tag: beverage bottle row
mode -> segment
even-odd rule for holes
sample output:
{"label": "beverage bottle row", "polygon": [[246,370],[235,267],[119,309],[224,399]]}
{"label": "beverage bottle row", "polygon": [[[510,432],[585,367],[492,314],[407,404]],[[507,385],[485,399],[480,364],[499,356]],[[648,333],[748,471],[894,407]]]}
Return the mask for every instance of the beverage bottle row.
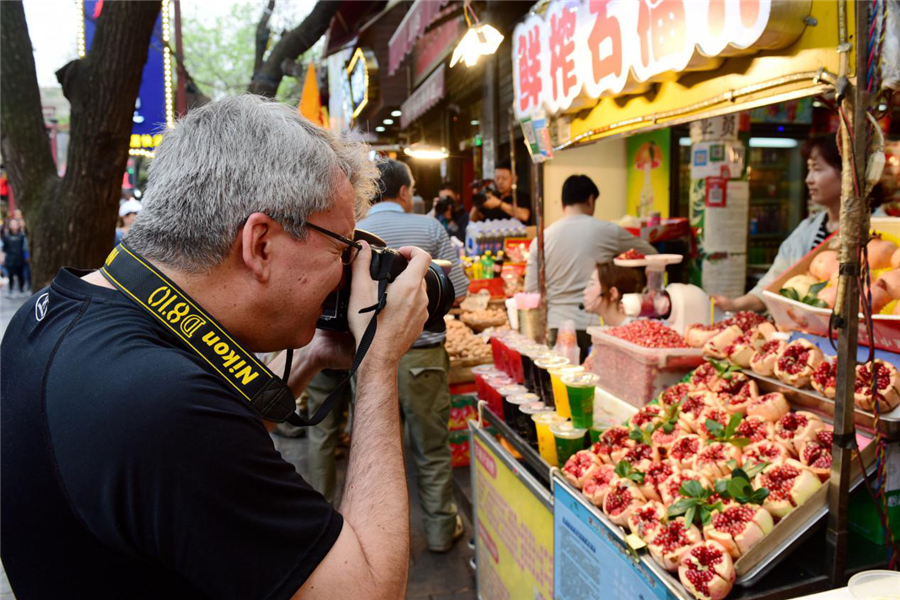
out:
{"label": "beverage bottle row", "polygon": [[490,252],[495,255],[504,250],[504,239],[515,237],[524,237],[526,233],[525,225],[514,219],[503,219],[474,222],[470,222],[466,229],[466,253],[470,256],[482,255]]}

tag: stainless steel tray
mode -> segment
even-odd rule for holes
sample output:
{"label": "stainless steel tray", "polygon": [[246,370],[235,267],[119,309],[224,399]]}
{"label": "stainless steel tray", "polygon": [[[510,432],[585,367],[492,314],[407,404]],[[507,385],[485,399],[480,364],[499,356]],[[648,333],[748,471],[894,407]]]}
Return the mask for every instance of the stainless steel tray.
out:
{"label": "stainless steel tray", "polygon": [[[747,368],[744,373],[749,377],[757,381],[761,391],[770,392],[782,392],[794,407],[813,410],[832,418],[835,410],[835,401],[826,397],[811,389],[802,389],[790,386],[774,378],[762,376]],[[880,416],[880,432],[887,438],[892,440],[900,439],[900,405],[890,412]],[[874,434],[875,420],[875,414],[855,408],[855,422],[858,427]]]}

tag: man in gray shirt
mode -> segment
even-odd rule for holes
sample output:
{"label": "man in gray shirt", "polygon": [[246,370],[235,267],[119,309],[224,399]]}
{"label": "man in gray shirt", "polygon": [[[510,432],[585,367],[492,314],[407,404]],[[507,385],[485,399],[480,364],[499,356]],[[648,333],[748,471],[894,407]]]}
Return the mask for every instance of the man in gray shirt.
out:
{"label": "man in gray shirt", "polygon": [[[657,254],[656,250],[650,244],[616,225],[593,217],[596,201],[599,197],[599,189],[587,175],[572,175],[565,181],[562,190],[563,217],[544,231],[548,307],[549,344],[554,344],[559,327],[567,320],[574,321],[582,361],[590,348],[590,339],[586,332],[588,325],[599,324],[597,317],[579,308],[584,291],[596,266],[610,261],[620,254],[632,248],[644,254]],[[526,271],[526,291],[538,292],[537,241],[531,243],[531,252]]]}

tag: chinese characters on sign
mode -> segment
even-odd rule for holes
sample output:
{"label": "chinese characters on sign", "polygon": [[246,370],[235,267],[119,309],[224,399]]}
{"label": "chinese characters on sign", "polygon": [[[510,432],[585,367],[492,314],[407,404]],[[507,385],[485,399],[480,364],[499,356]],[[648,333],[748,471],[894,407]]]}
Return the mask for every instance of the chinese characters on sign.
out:
{"label": "chinese characters on sign", "polygon": [[533,15],[517,26],[513,35],[513,59],[518,68],[513,71],[516,116],[520,120],[543,111],[552,114],[579,109],[595,103],[597,98],[641,91],[644,86],[673,72],[714,69],[721,64],[721,57],[748,54],[764,49],[783,48],[797,39],[806,26],[796,7],[798,3],[808,8],[811,0],[556,0],[551,2],[543,16]]}

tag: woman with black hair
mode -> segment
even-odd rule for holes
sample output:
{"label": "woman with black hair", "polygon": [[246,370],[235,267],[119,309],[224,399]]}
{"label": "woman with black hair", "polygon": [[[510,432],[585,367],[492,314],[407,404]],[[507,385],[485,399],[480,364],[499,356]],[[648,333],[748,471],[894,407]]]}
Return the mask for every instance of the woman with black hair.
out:
{"label": "woman with black hair", "polygon": [[805,181],[812,203],[823,208],[805,218],[782,244],[772,265],[766,274],[749,293],[733,299],[722,296],[713,296],[716,306],[726,311],[750,310],[759,312],[766,309],[762,297],[762,292],[787,269],[820,244],[839,227],[841,199],[841,180],[842,160],[833,134],[810,138],[801,150],[807,163],[808,173]]}

